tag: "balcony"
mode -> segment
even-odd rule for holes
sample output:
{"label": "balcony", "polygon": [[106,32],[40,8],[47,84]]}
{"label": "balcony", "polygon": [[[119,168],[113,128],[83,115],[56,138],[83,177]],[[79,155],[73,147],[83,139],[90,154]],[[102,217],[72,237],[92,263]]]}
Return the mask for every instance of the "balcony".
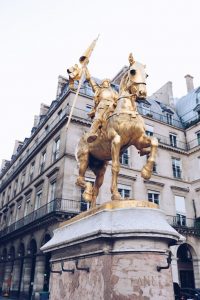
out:
{"label": "balcony", "polygon": [[179,216],[181,215],[175,216],[166,215],[169,224],[177,230],[180,234],[184,235],[188,234],[191,235],[200,236],[200,221],[196,219],[187,218],[184,216]]}
{"label": "balcony", "polygon": [[78,214],[83,211],[87,210],[87,205],[89,204],[85,202],[66,199],[54,199],[54,200],[34,211],[12,224],[6,227],[0,231],[0,239],[8,235],[13,234],[11,233],[17,234],[17,232],[21,232],[22,227],[24,233],[25,228],[33,228],[34,226],[38,226],[38,224],[42,224],[49,221],[53,219],[57,220],[62,218],[66,219],[70,217],[72,217]]}
{"label": "balcony", "polygon": [[140,106],[138,104],[138,112],[142,115],[153,119],[172,126],[183,129],[184,127],[179,119],[174,118],[172,117],[169,121],[169,119],[166,115],[157,113],[157,112],[150,110],[147,112]]}
{"label": "balcony", "polygon": [[170,137],[159,135],[161,134],[154,133],[154,136],[157,137],[158,140],[160,144],[166,145],[178,150],[180,150],[187,151],[188,149],[188,145],[184,142],[182,142],[178,140],[176,140],[176,143],[172,144],[171,139],[170,141]]}

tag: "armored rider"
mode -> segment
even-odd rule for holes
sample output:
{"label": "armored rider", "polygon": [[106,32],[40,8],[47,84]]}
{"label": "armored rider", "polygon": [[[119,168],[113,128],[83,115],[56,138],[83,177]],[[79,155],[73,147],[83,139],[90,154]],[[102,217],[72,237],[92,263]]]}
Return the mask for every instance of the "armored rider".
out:
{"label": "armored rider", "polygon": [[111,83],[109,79],[104,79],[99,86],[91,77],[89,72],[87,68],[86,69],[86,78],[91,86],[93,90],[94,94],[94,102],[95,104],[93,109],[88,115],[93,119],[94,117],[94,120],[89,132],[89,135],[86,142],[91,143],[96,140],[97,136],[98,136],[97,132],[103,125],[107,120],[114,110],[117,104],[118,94],[111,86]]}

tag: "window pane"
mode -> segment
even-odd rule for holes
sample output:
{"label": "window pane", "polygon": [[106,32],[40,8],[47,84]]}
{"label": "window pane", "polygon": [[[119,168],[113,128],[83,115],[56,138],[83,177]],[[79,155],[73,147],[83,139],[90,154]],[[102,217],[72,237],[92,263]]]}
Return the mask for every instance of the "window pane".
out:
{"label": "window pane", "polygon": [[148,194],[148,201],[152,202],[159,205],[159,199],[160,195],[159,192],[153,191],[149,191]]}
{"label": "window pane", "polygon": [[127,148],[121,156],[120,154],[120,163],[126,165],[130,164],[129,163],[128,149]]}
{"label": "window pane", "polygon": [[181,196],[175,196],[175,204],[176,212],[178,212],[184,215],[186,214],[185,202],[185,198]]}

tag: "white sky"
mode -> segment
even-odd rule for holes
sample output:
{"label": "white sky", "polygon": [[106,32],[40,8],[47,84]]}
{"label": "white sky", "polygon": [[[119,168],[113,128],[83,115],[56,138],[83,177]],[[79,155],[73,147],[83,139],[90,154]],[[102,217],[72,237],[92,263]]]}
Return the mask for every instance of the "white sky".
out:
{"label": "white sky", "polygon": [[25,137],[29,137],[35,115],[39,114],[40,103],[50,104],[55,99],[57,84],[57,79],[59,74],[66,76],[66,68],[78,62],[79,58],[94,38],[100,33],[100,37],[92,55],[89,66],[92,75],[99,78],[112,77],[128,62],[128,53],[133,52],[135,59],[147,65],[148,80],[147,87],[149,96],[151,94],[168,81],[173,81],[174,95],[180,97],[186,93],[186,89],[184,76],[189,73],[194,77],[195,88],[200,82],[199,60],[200,50],[199,34],[200,30],[200,0],[194,0],[70,0],[0,0],[0,97],[1,101],[0,134],[0,159],[10,159],[13,149],[15,140],[24,140]]}

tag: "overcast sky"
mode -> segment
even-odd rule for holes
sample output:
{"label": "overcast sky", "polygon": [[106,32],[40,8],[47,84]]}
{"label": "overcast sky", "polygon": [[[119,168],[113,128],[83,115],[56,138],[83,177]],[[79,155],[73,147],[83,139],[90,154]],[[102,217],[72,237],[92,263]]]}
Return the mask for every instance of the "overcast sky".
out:
{"label": "overcast sky", "polygon": [[56,97],[57,79],[59,74],[66,76],[66,68],[74,64],[96,36],[101,34],[90,61],[89,68],[93,76],[101,78],[112,78],[128,61],[128,54],[132,51],[135,59],[147,65],[148,80],[147,84],[148,94],[150,95],[168,81],[173,81],[174,97],[182,97],[186,92],[184,75],[189,74],[194,76],[194,87],[200,85],[200,71],[199,67],[200,45],[199,39],[200,21],[200,0],[192,0],[88,0],[0,0],[0,97],[1,101],[0,134],[0,159],[10,159],[13,149],[15,140],[24,140],[25,137],[29,137],[35,115],[39,114],[40,103],[50,104]]}

